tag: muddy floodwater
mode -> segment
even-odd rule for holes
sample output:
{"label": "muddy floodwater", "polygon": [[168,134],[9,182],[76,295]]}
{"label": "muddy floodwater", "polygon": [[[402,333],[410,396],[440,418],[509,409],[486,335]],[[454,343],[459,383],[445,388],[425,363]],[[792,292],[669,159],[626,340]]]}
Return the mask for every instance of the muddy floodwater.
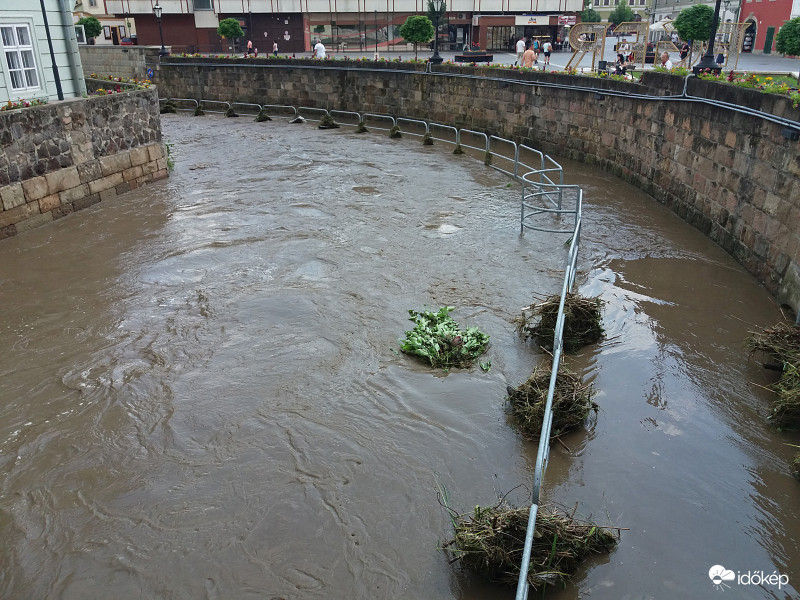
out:
{"label": "muddy floodwater", "polygon": [[[519,237],[519,186],[478,160],[409,138],[390,140],[385,132],[321,131],[310,125],[165,114],[162,126],[176,165],[171,177],[0,243],[0,599],[76,599],[513,599],[514,589],[493,586],[459,569],[438,546],[452,535],[448,518],[437,502],[436,489],[447,488],[452,506],[467,513],[476,505],[493,505],[502,494],[523,505],[537,450],[509,427],[503,405],[507,386],[523,382],[543,355],[516,333],[513,319],[535,298],[560,292],[566,236],[529,232]],[[587,166],[564,162],[568,179],[586,190],[578,291],[605,299],[605,340],[566,361],[595,385],[600,412],[584,429],[553,445],[544,496],[598,522],[624,528],[617,550],[586,562],[569,586],[546,594],[557,599],[795,598],[800,590],[800,486],[787,467],[800,437],[767,427],[770,393],[762,388],[776,377],[747,355],[742,344],[748,333],[783,318],[773,297],[718,247],[638,190]],[[436,372],[399,351],[399,340],[412,326],[407,311],[446,306],[463,326],[477,326],[490,335],[489,368]],[[735,572],[720,593],[708,575],[714,564]],[[751,583],[755,572],[780,576],[781,584]]]}

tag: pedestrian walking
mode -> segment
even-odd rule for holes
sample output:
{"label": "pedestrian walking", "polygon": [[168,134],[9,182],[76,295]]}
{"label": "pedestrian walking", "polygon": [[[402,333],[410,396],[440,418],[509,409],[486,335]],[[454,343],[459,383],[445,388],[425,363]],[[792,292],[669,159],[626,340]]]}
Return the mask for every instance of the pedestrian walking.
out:
{"label": "pedestrian walking", "polygon": [[545,65],[550,65],[550,60],[552,49],[552,43],[548,40],[544,42],[543,47],[542,47],[545,59],[544,60]]}
{"label": "pedestrian walking", "polygon": [[326,59],[326,51],[325,47],[319,39],[314,47],[314,57],[320,59]]}
{"label": "pedestrian walking", "polygon": [[277,41],[274,41],[272,49],[273,53],[273,54],[276,58],[278,55],[278,46]]}
{"label": "pedestrian walking", "polygon": [[516,44],[517,60],[515,64],[521,65],[524,52],[526,51],[526,44],[524,39],[525,38],[521,36]]}

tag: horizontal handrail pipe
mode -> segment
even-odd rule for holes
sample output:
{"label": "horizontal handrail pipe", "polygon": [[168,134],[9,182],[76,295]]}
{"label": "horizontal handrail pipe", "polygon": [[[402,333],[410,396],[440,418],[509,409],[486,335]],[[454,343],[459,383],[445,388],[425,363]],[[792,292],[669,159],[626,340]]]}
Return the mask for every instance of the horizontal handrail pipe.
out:
{"label": "horizontal handrail pipe", "polygon": [[[381,130],[388,131],[392,128],[397,125],[396,119],[392,116],[383,114],[363,113],[363,119],[366,126]],[[387,120],[391,123],[388,127],[379,125],[379,123],[385,123]]]}
{"label": "horizontal handrail pipe", "polygon": [[[458,144],[465,148],[473,149],[474,150],[485,153],[490,151],[490,146],[489,137],[486,133],[469,129],[463,128],[458,130]],[[476,145],[479,138],[484,143],[480,146]]]}
{"label": "horizontal handrail pipe", "polygon": [[[427,121],[405,117],[396,117],[396,123],[403,133],[419,137],[422,137],[429,133],[429,125]],[[410,126],[404,128],[404,124]],[[418,132],[421,128],[422,133]]]}
{"label": "horizontal handrail pipe", "polygon": [[[456,127],[433,122],[429,122],[429,129],[432,139],[438,141],[455,145],[458,145],[459,131]],[[452,137],[442,137],[447,134],[452,134]]]}
{"label": "horizontal handrail pipe", "polygon": [[198,100],[191,98],[159,98],[160,103],[165,103],[171,101],[175,103],[176,110],[183,111],[194,111],[199,105]]}
{"label": "horizontal handrail pipe", "polygon": [[357,127],[360,122],[362,122],[362,117],[360,113],[352,111],[330,109],[329,113],[339,125],[343,125]]}
{"label": "horizontal handrail pipe", "polygon": [[326,116],[330,116],[328,110],[323,108],[303,106],[297,106],[297,114],[303,117],[307,120],[314,121],[319,121]]}

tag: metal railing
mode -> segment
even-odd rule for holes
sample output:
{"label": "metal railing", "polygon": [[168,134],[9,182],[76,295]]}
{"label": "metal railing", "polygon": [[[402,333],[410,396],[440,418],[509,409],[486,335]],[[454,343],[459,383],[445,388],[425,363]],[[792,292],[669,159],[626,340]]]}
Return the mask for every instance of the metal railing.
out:
{"label": "metal railing", "polygon": [[[545,471],[548,463],[553,414],[552,404],[562,353],[565,301],[575,282],[581,228],[583,191],[578,185],[563,185],[563,167],[549,156],[537,150],[501,137],[424,120],[387,115],[322,109],[315,107],[245,104],[260,109],[277,108],[298,115],[305,114],[339,115],[351,117],[341,125],[352,126],[363,123],[379,130],[390,130],[377,124],[391,123],[391,128],[406,124],[415,126],[417,131],[404,131],[410,135],[423,136],[418,132],[422,130],[433,139],[445,143],[484,152],[487,159],[500,160],[503,166],[488,165],[520,182],[522,187],[520,235],[527,229],[552,233],[571,234],[554,334],[552,367],[534,473],[531,503],[516,595],[516,600],[526,600],[529,592],[528,576],[531,550]],[[215,102],[229,106],[244,106],[244,103],[197,100],[201,105]],[[572,226],[558,226],[566,216],[572,216]],[[440,132],[452,132],[452,139],[436,136]],[[478,147],[476,140],[481,140],[484,144]],[[522,157],[536,165],[525,163]]]}
{"label": "metal railing", "polygon": [[[572,232],[554,333],[552,366],[535,467],[532,497],[516,595],[515,600],[526,600],[529,592],[528,576],[531,550],[540,500],[544,474],[548,463],[553,414],[552,407],[554,393],[562,352],[564,321],[564,306],[567,295],[572,290],[577,270],[577,256],[580,240],[582,217],[582,189],[576,186],[554,186],[560,188],[574,188],[575,196],[575,208],[561,209],[548,209],[549,213],[574,214],[574,227],[570,230],[538,229],[543,231]],[[534,187],[553,187],[548,185],[533,184]],[[549,202],[551,200],[545,196],[539,196]]]}

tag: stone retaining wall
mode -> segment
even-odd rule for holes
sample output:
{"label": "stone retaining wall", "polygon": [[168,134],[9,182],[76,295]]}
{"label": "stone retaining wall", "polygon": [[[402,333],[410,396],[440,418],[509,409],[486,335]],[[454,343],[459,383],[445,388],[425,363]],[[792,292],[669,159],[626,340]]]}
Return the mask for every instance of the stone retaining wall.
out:
{"label": "stone retaining wall", "polygon": [[100,75],[111,75],[126,78],[143,80],[147,78],[147,67],[159,63],[159,47],[80,45],[80,51],[81,61],[85,77],[93,73]]}
{"label": "stone retaining wall", "polygon": [[[686,87],[688,95],[722,101],[744,108],[742,113],[699,101],[666,97],[683,94],[685,79],[664,73],[646,72],[641,84],[549,73],[444,65],[427,75],[423,65],[346,61],[201,59],[168,57],[160,65],[155,77],[163,96],[305,106],[412,117],[477,130],[522,142],[550,154],[599,165],[650,194],[723,247],[784,302],[796,310],[800,307],[800,288],[788,284],[800,261],[800,159],[797,141],[783,137],[782,126],[752,115],[750,108],[798,121],[800,110],[792,107],[789,99],[752,90],[690,78]],[[601,91],[621,93],[617,96],[603,95]]]}
{"label": "stone retaining wall", "polygon": [[157,96],[155,89],[66,101],[43,106],[0,113],[0,239],[51,221],[149,182],[168,177],[167,160],[161,135]]}

